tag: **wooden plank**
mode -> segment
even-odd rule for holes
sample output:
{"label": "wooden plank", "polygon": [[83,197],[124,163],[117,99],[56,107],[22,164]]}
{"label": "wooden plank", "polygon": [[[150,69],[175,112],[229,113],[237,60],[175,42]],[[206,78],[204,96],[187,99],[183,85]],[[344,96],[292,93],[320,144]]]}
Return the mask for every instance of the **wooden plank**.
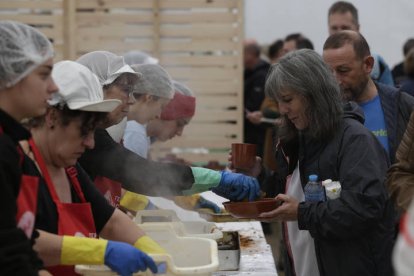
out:
{"label": "wooden plank", "polygon": [[160,59],[160,63],[164,66],[175,65],[186,66],[190,65],[195,66],[212,66],[231,67],[235,67],[238,65],[238,61],[239,57],[237,56],[233,56],[199,55],[191,55],[185,56],[168,54],[163,54]]}
{"label": "wooden plank", "polygon": [[1,20],[13,20],[33,25],[56,25],[60,23],[62,19],[62,15],[50,15],[28,14],[1,14]]}
{"label": "wooden plank", "polygon": [[239,75],[238,76],[238,71],[233,68],[223,68],[207,67],[203,68],[189,67],[180,68],[182,67],[164,67],[170,74],[174,78],[185,79],[190,79],[194,80],[198,79],[205,80],[225,80],[238,79]]}
{"label": "wooden plank", "polygon": [[110,24],[114,22],[129,24],[132,23],[136,24],[139,23],[152,23],[154,17],[153,13],[141,13],[138,15],[134,13],[89,13],[83,12],[81,13],[77,13],[76,17],[78,26],[86,25],[91,24],[95,25],[98,24]]}
{"label": "wooden plank", "polygon": [[201,52],[224,51],[234,51],[236,48],[238,43],[228,38],[216,39],[212,40],[203,38],[205,39],[184,39],[180,40],[176,39],[166,39],[162,40],[162,44],[160,45],[161,51],[170,52],[174,51],[175,52]]}
{"label": "wooden plank", "polygon": [[161,4],[159,4],[161,9],[181,9],[204,8],[236,8],[239,1],[240,0],[194,0],[190,1],[186,0],[159,0]]}
{"label": "wooden plank", "polygon": [[228,135],[232,135],[237,134],[240,130],[240,125],[235,124],[223,123],[203,123],[205,124],[193,122],[191,124],[185,127],[184,132],[186,136],[201,136],[205,137],[210,136],[212,137],[217,136],[227,137]]}
{"label": "wooden plank", "polygon": [[175,147],[184,148],[200,148],[213,149],[230,148],[232,143],[236,143],[241,141],[241,138],[226,138],[214,139],[210,137],[204,138],[199,137],[195,138],[196,137],[181,136],[183,137],[176,137],[172,139],[162,143],[155,143],[150,147],[155,148],[165,148],[163,149]]}
{"label": "wooden plank", "polygon": [[147,52],[151,52],[153,48],[153,41],[145,41],[129,42],[119,41],[107,40],[103,39],[101,40],[97,39],[89,40],[84,40],[83,38],[79,38],[77,44],[77,53],[84,53],[97,50],[97,49],[111,51],[118,54],[122,54],[127,52],[131,50],[135,50],[138,49]]}
{"label": "wooden plank", "polygon": [[216,96],[218,95],[210,96],[206,95],[198,96],[198,94],[196,98],[197,104],[197,108],[202,106],[204,108],[211,108],[216,109],[214,108],[232,107],[237,106],[240,98],[238,95],[226,96],[228,95],[222,96]]}
{"label": "wooden plank", "polygon": [[186,12],[186,13],[175,14],[161,13],[160,17],[161,23],[187,23],[189,24],[206,22],[221,23],[231,23],[237,21],[238,15],[233,13],[225,12],[199,12],[191,11],[190,13]]}
{"label": "wooden plank", "polygon": [[234,95],[242,92],[240,92],[242,89],[242,85],[241,80],[236,80],[232,81],[228,80],[222,81],[218,81],[213,83],[209,81],[197,80],[188,80],[190,81],[185,81],[185,84],[191,88],[197,95],[204,94],[232,94]]}
{"label": "wooden plank", "polygon": [[76,56],[77,45],[75,37],[76,37],[76,9],[75,2],[72,0],[64,0],[65,10],[64,23],[65,27],[63,33],[64,33],[65,41],[65,47],[63,55],[64,55],[65,59],[73,60]]}
{"label": "wooden plank", "polygon": [[104,37],[116,39],[122,37],[152,37],[154,31],[152,26],[128,25],[120,24],[116,24],[95,26],[87,27],[82,27],[78,28],[77,35],[87,37]]}
{"label": "wooden plank", "polygon": [[47,10],[56,9],[62,9],[63,5],[61,0],[59,1],[29,1],[7,1],[4,0],[0,1],[0,9],[43,9]]}
{"label": "wooden plank", "polygon": [[152,9],[152,1],[154,0],[115,0],[117,1],[111,0],[77,0],[76,2],[76,6],[80,9],[101,9],[118,8],[141,9]]}
{"label": "wooden plank", "polygon": [[241,117],[241,112],[236,110],[217,111],[213,112],[211,112],[202,110],[197,112],[196,113],[193,119],[196,122],[212,122],[239,121]]}
{"label": "wooden plank", "polygon": [[209,37],[209,39],[222,38],[229,38],[237,36],[239,32],[238,28],[233,26],[229,24],[192,24],[190,25],[186,25],[182,26],[178,25],[173,26],[167,25],[162,25],[160,31],[161,36],[166,37],[185,37],[204,38]]}

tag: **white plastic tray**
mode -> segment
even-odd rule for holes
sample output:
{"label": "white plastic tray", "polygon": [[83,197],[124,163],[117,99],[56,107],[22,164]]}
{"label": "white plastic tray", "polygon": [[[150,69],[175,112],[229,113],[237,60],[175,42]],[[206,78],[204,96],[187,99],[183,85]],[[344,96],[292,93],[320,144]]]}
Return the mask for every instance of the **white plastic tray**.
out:
{"label": "white plastic tray", "polygon": [[145,230],[146,225],[158,224],[161,225],[170,225],[178,236],[189,237],[199,237],[212,239],[217,240],[223,237],[223,233],[215,226],[215,223],[202,221],[181,221],[173,210],[143,210],[138,212],[135,218],[135,222],[141,227]]}
{"label": "white plastic tray", "polygon": [[[178,237],[172,227],[164,225],[153,225],[145,227],[146,234],[156,241],[166,250],[168,254],[156,255],[150,255],[155,260],[157,264],[166,263],[166,272],[158,275],[166,275],[170,276],[181,275],[189,275],[208,276],[218,269],[218,256],[217,243],[211,239],[192,237]],[[77,265],[74,270],[81,275],[90,276],[101,276],[118,275],[105,266]],[[133,275],[153,275],[149,270],[148,271],[136,273]]]}

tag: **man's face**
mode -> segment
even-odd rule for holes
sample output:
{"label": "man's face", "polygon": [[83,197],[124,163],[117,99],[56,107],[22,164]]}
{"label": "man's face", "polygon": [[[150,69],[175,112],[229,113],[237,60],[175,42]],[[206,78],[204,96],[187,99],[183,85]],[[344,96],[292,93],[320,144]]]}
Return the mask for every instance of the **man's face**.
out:
{"label": "man's face", "polygon": [[330,15],[328,19],[329,35],[331,35],[340,31],[345,30],[350,30],[354,31],[359,32],[359,26],[354,23],[351,12],[348,12],[344,13],[334,13]]}
{"label": "man's face", "polygon": [[360,102],[364,97],[364,92],[370,77],[370,73],[372,69],[372,65],[369,59],[373,59],[370,55],[362,60],[358,59],[353,48],[352,44],[347,43],[343,47],[335,49],[328,49],[323,51],[323,59],[331,68],[336,78],[341,89],[342,94],[345,99]]}

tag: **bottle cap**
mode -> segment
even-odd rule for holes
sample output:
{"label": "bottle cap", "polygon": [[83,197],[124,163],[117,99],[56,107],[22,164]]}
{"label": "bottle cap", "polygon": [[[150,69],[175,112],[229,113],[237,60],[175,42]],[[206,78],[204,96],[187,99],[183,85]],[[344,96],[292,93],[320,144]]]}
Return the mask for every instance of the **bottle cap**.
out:
{"label": "bottle cap", "polygon": [[316,182],[318,180],[318,176],[314,174],[310,175],[309,176],[309,181]]}

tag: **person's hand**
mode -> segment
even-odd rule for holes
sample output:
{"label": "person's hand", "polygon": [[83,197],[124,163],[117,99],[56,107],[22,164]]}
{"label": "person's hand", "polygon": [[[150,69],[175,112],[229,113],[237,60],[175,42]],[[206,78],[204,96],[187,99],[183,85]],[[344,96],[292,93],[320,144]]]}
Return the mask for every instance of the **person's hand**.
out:
{"label": "person's hand", "polygon": [[232,201],[241,201],[247,198],[249,201],[253,201],[260,196],[260,187],[257,179],[252,177],[237,173],[234,173],[226,171],[222,171],[221,179],[219,185],[212,189],[213,192]]}
{"label": "person's hand", "polygon": [[206,208],[210,209],[215,213],[219,213],[221,212],[221,208],[213,202],[206,199],[199,194],[193,194],[195,195],[185,196],[175,196],[174,198],[174,202],[179,206],[185,209],[189,210],[193,210],[201,208]]}
{"label": "person's hand", "polygon": [[246,119],[248,119],[252,124],[259,125],[261,123],[261,119],[263,116],[263,115],[261,111],[254,111],[252,112],[246,112]]}
{"label": "person's hand", "polygon": [[46,270],[42,270],[44,269],[40,270],[39,269],[38,276],[51,276],[53,275]]}
{"label": "person's hand", "polygon": [[157,273],[157,267],[154,261],[147,255],[141,251],[130,245],[126,243],[113,241],[108,241],[105,253],[105,258],[104,263],[108,266],[113,270],[118,273],[122,276],[127,276],[131,275],[136,272],[141,271],[145,271],[148,267],[153,273]]}
{"label": "person's hand", "polygon": [[241,173],[242,173],[249,176],[256,177],[261,173],[262,169],[262,159],[258,156],[256,156],[256,159],[254,164],[249,170],[243,171],[238,170],[234,168],[232,161],[232,153],[233,152],[229,151],[228,160],[228,167],[232,172]]}
{"label": "person's hand", "polygon": [[299,202],[294,198],[290,196],[283,194],[279,194],[274,198],[277,200],[282,204],[277,208],[269,212],[265,212],[260,214],[259,216],[259,220],[262,221],[268,222],[281,221],[296,221],[297,219]]}

